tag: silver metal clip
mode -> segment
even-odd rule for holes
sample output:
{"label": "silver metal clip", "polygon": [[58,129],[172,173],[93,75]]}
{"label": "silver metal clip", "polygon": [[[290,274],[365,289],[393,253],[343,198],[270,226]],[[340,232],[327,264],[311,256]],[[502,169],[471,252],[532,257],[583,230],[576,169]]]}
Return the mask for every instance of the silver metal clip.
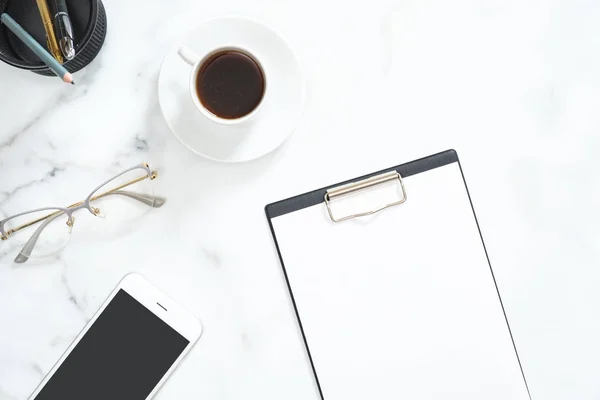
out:
{"label": "silver metal clip", "polygon": [[[368,178],[361,181],[355,182],[332,189],[328,190],[324,197],[330,218],[334,222],[340,222],[351,219],[364,216],[371,215],[390,207],[402,204],[406,201],[407,196],[403,180],[400,174],[394,170],[386,173]],[[368,211],[336,218],[333,214],[331,207],[331,202],[335,199],[358,191],[366,189],[398,179],[402,193],[402,198],[399,200]]]}

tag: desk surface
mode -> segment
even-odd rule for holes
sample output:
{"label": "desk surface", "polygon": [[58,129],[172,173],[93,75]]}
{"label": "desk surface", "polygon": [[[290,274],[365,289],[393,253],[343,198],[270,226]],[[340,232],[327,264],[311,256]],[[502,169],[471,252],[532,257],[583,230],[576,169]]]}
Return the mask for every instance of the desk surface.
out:
{"label": "desk surface", "polygon": [[[93,242],[77,236],[61,256],[43,265],[12,265],[13,253],[3,244],[0,255],[0,400],[25,399],[122,277],[130,271],[140,272],[201,318],[206,328],[204,337],[158,395],[157,399],[319,399],[263,210],[264,204],[449,148],[458,151],[534,400],[599,399],[600,312],[600,193],[597,182],[600,117],[600,5],[589,1],[400,1],[374,0],[359,6],[344,2],[253,1],[201,2],[186,0],[169,3],[169,16],[163,13],[164,2],[105,0],[110,26],[106,44],[97,61],[77,75],[76,87],[0,64],[0,214],[16,213],[23,198],[39,198],[40,206],[65,205],[78,200],[114,171],[145,160],[161,171],[155,190],[169,201],[151,214],[128,235]],[[307,81],[307,105],[301,124],[290,140],[275,153],[246,165],[224,165],[199,158],[180,145],[163,121],[157,101],[157,79],[162,57],[185,28],[209,17],[232,13],[252,16],[268,23],[286,37],[301,61]]]}

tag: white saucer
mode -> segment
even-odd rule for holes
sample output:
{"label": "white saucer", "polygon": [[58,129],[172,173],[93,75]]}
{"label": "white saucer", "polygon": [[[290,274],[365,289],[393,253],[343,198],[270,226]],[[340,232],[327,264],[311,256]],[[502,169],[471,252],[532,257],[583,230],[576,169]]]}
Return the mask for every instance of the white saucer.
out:
{"label": "white saucer", "polygon": [[[165,119],[172,132],[184,145],[194,152],[212,160],[228,162],[240,162],[256,159],[278,148],[291,134],[297,125],[303,110],[305,94],[304,82],[299,64],[294,54],[286,42],[275,32],[261,23],[245,17],[222,17],[207,21],[188,33],[170,49],[163,62],[158,83],[159,102]],[[246,125],[224,126],[209,120],[196,108],[191,98],[189,83],[191,67],[178,56],[177,51],[183,44],[201,56],[218,47],[237,46],[248,50],[259,59],[264,68],[267,82],[267,90],[260,112]]]}

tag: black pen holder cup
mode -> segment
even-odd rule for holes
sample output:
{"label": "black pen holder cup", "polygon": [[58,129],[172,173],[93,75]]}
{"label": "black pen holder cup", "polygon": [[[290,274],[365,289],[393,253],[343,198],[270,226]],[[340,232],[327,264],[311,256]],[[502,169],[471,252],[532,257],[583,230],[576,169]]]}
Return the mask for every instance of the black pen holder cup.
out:
{"label": "black pen holder cup", "polygon": [[[66,0],[70,18],[73,26],[76,55],[72,60],[65,61],[63,65],[70,73],[78,71],[88,65],[98,54],[105,40],[107,27],[106,13],[101,0]],[[15,67],[28,70],[44,76],[51,76],[55,75],[33,52],[4,25],[0,23],[0,60]],[[0,14],[6,12],[42,45],[47,49],[45,30],[37,6],[36,0],[0,0]]]}

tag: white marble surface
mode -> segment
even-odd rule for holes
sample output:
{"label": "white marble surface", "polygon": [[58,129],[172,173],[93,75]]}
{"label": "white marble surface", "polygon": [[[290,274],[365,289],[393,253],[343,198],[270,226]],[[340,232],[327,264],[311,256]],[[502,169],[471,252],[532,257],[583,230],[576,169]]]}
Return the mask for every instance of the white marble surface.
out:
{"label": "white marble surface", "polygon": [[[451,147],[458,150],[534,400],[600,399],[600,229],[600,190],[598,185],[600,133],[600,3],[592,0],[374,0],[354,5],[341,1],[276,1],[106,0],[110,32],[100,58],[76,76],[77,87],[0,65],[0,212],[2,216],[33,206],[66,205],[81,198],[98,182],[124,167],[146,160],[161,171],[157,191],[169,198],[166,205],[150,215],[129,234],[101,241],[76,239],[59,258],[42,265],[12,265],[14,254],[5,243],[0,248],[0,400],[25,399],[119,280],[130,271],[140,272],[200,317],[206,328],[204,337],[156,398],[161,399],[318,399],[263,210],[266,203]],[[307,109],[295,135],[276,153],[246,165],[223,165],[198,158],[183,147],[168,131],[157,104],[157,76],[163,54],[184,30],[205,18],[233,13],[252,16],[270,24],[288,39],[301,61],[308,83]]]}

